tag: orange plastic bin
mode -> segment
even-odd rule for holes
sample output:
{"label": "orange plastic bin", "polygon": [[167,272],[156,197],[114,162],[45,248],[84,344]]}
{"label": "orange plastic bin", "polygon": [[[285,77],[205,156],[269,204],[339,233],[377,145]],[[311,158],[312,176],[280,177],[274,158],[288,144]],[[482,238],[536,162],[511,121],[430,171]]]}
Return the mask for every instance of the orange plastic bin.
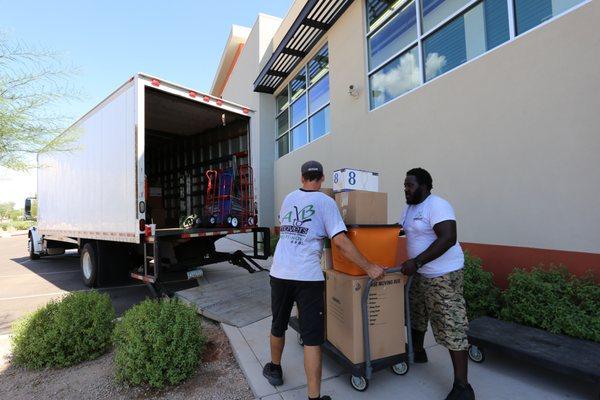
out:
{"label": "orange plastic bin", "polygon": [[[399,233],[400,233],[400,225],[353,225],[348,227],[348,231],[347,235],[360,252],[372,263],[380,265],[385,268],[391,268],[395,267],[395,259]],[[362,268],[345,258],[335,246],[332,246],[333,268],[335,270],[349,275],[358,276],[367,275]]]}

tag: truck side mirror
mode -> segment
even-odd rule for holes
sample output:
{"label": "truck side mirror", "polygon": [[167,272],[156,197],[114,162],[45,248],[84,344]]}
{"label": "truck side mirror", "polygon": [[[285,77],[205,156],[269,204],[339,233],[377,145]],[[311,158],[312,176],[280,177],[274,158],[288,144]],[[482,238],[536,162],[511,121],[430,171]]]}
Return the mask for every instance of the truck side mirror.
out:
{"label": "truck side mirror", "polygon": [[24,211],[24,215],[26,219],[32,218],[31,217],[31,199],[29,198],[28,197],[25,201]]}

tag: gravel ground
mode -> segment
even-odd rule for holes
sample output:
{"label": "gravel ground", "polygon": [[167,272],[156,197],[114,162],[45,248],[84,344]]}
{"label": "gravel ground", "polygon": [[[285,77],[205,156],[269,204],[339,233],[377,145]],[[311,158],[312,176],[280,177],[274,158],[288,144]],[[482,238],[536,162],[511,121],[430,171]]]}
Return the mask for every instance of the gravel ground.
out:
{"label": "gravel ground", "polygon": [[139,387],[130,387],[114,382],[113,351],[95,360],[68,368],[55,370],[31,371],[11,365],[7,358],[3,359],[0,351],[0,397],[13,400],[62,399],[156,399],[251,400],[254,396],[234,356],[226,335],[218,325],[204,320],[204,326],[208,339],[207,347],[201,364],[193,377],[179,385],[161,390],[148,389]]}

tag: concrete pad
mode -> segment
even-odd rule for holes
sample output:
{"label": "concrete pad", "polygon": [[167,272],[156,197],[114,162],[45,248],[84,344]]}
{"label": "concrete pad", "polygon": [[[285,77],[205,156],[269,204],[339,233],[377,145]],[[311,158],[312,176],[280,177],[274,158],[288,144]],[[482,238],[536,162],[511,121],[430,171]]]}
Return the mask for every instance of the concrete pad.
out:
{"label": "concrete pad", "polygon": [[255,396],[260,399],[277,393],[276,388],[270,385],[262,375],[262,370],[263,366],[255,355],[238,328],[224,324],[221,325],[229,340],[239,365],[244,373],[249,384]]}
{"label": "concrete pad", "polygon": [[[282,359],[282,366],[284,378],[284,385],[277,388],[279,392],[282,392],[296,388],[306,386],[306,380],[303,361],[303,347],[298,343],[297,334],[291,329],[286,330],[286,343]],[[256,323],[240,329],[242,334],[258,359],[262,366],[271,361],[269,342],[269,338],[271,322],[271,318],[267,318]],[[324,357],[322,375],[324,380],[336,376],[344,372],[343,367],[329,357]]]}
{"label": "concrete pad", "polygon": [[273,395],[272,395],[260,398],[260,400],[283,400],[283,397],[279,394],[275,394]]}

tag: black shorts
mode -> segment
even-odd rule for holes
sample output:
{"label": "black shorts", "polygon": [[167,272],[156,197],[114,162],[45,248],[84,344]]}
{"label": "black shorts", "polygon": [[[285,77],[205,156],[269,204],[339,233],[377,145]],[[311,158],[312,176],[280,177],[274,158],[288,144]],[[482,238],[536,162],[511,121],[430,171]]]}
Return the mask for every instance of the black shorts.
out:
{"label": "black shorts", "polygon": [[271,334],[276,337],[283,337],[287,329],[291,312],[294,302],[297,304],[299,317],[300,333],[303,343],[309,346],[318,346],[324,344],[324,323],[324,281],[307,281],[285,280],[271,277],[270,281],[271,289],[271,301],[273,317],[271,330]]}

